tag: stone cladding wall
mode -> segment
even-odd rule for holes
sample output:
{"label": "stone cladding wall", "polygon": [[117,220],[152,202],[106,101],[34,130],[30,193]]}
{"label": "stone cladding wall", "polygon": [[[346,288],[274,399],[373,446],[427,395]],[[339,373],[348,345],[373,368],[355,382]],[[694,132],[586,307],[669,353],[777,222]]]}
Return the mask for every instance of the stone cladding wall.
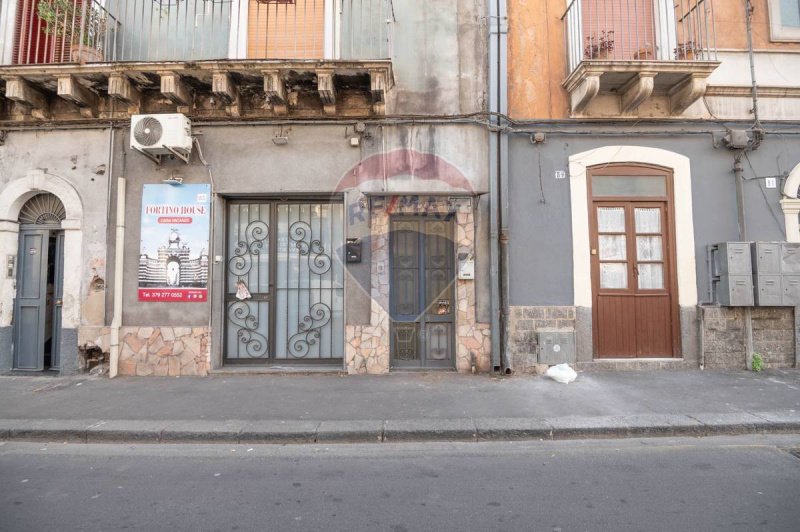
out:
{"label": "stone cladding wall", "polygon": [[[446,216],[450,213],[455,214],[457,254],[466,254],[474,256],[475,230],[474,215],[469,200],[452,206],[446,198],[434,199],[419,202],[406,197],[392,197],[373,205],[371,213],[371,317],[369,325],[347,325],[346,330],[346,366],[349,373],[370,374],[388,373],[390,366],[390,320],[388,311],[390,294],[389,237],[390,216],[394,214],[421,214]],[[491,369],[490,350],[490,327],[488,323],[477,322],[475,307],[475,282],[471,280],[456,280],[455,322],[456,333],[455,364],[458,372],[470,372],[474,363],[476,371],[487,372]]]}

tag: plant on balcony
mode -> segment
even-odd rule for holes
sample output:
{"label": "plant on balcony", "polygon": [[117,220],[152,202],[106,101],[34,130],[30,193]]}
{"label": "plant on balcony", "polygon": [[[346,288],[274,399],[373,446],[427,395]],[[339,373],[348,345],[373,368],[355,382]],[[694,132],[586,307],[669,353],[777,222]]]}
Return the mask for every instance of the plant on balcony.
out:
{"label": "plant on balcony", "polygon": [[695,60],[701,53],[702,49],[696,42],[691,40],[684,43],[679,43],[673,51],[676,59],[679,60]]}
{"label": "plant on balcony", "polygon": [[649,43],[644,43],[644,45],[637,50],[633,55],[633,59],[638,60],[651,60],[655,58],[656,47]]}
{"label": "plant on balcony", "polygon": [[611,56],[613,52],[615,43],[614,38],[614,31],[612,30],[607,31],[603,30],[600,34],[599,38],[594,34],[586,37],[586,45],[584,49],[584,58],[589,59],[605,59]]}
{"label": "plant on balcony", "polygon": [[56,46],[59,38],[63,38],[69,46],[71,60],[76,62],[103,61],[102,37],[105,33],[107,24],[106,13],[91,3],[84,8],[83,4],[68,0],[40,0],[37,10],[38,16],[45,25],[44,30],[45,34],[56,36]]}

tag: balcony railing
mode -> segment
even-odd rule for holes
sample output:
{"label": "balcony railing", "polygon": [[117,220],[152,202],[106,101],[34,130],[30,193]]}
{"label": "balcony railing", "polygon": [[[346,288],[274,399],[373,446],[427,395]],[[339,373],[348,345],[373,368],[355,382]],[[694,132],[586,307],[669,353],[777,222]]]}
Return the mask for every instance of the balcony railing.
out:
{"label": "balcony railing", "polygon": [[611,61],[716,61],[716,42],[712,0],[572,0],[562,18],[565,22],[569,73],[574,71],[581,62],[594,60]]}
{"label": "balcony railing", "polygon": [[316,59],[370,60],[391,58],[391,32],[394,15],[392,0],[2,0],[10,2],[5,15],[14,19],[14,34],[3,39],[2,64],[46,64],[61,63],[187,61],[226,59],[260,59],[293,60]]}

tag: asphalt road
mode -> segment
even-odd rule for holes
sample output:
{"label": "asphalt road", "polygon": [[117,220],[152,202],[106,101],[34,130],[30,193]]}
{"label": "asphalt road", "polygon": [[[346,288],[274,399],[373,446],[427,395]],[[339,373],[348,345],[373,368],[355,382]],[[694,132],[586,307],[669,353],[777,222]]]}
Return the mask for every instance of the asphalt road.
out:
{"label": "asphalt road", "polygon": [[703,438],[504,443],[266,446],[189,445],[89,445],[0,443],[0,530],[83,530],[371,530],[396,532],[418,530],[532,530],[555,531],[590,530],[799,530],[800,460],[788,451],[800,449],[800,435]]}

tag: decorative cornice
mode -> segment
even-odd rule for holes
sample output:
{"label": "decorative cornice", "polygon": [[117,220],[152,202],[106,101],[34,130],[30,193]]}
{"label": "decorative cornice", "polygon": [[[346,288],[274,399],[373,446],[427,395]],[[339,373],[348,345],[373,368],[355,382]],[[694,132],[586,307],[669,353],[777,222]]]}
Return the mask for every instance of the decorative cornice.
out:
{"label": "decorative cornice", "polygon": [[[752,97],[752,87],[748,86],[727,86],[716,85],[706,87],[706,97]],[[794,87],[764,87],[760,86],[757,88],[759,97],[776,98],[800,98],[800,86]]]}

